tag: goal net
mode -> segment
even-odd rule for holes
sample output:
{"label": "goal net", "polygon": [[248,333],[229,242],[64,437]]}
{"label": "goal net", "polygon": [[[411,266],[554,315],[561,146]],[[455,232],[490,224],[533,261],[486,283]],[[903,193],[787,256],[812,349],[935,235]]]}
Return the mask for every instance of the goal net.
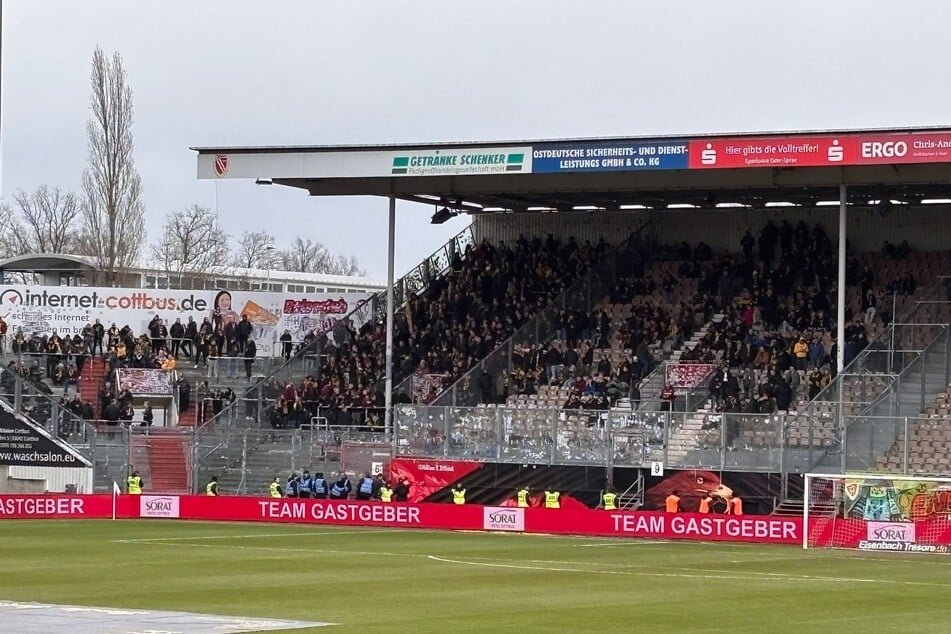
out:
{"label": "goal net", "polygon": [[840,548],[873,551],[951,553],[951,478],[902,477],[880,474],[807,474],[805,478],[803,548]]}

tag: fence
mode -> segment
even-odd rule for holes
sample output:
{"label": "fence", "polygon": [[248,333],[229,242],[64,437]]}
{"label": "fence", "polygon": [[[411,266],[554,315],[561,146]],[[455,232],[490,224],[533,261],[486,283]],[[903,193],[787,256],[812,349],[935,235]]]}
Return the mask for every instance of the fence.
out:
{"label": "fence", "polygon": [[849,471],[880,472],[925,475],[951,475],[951,457],[945,448],[951,443],[951,415],[946,414],[926,414],[915,417],[869,416],[854,416],[846,417],[847,438],[846,443],[846,466]]}
{"label": "fence", "polygon": [[51,435],[67,442],[93,464],[93,486],[95,491],[112,491],[113,482],[123,483],[128,473],[130,458],[130,438],[128,428],[121,425],[111,425],[103,421],[87,420],[70,411],[56,395],[46,392],[49,388],[28,376],[23,376],[0,366],[0,396],[8,401]]}
{"label": "fence", "polygon": [[471,408],[408,405],[395,408],[396,455],[408,456],[554,465],[593,465],[624,467],[649,467],[652,462],[662,462],[673,468],[733,469],[777,472],[782,470],[786,422],[784,416],[741,414],[709,414],[699,423],[693,413],[661,412],[632,412],[481,407]]}
{"label": "fence", "polygon": [[[192,449],[192,482],[197,483],[207,482],[211,476],[217,476],[222,490],[227,493],[264,494],[274,477],[279,477],[283,486],[285,477],[292,472],[299,473],[306,469],[313,473],[322,472],[328,480],[340,470],[356,473],[372,471],[374,462],[384,462],[390,458],[390,443],[382,433],[365,432],[350,428],[319,428],[315,426],[309,429],[279,430],[228,427],[195,431]],[[369,449],[380,449],[385,456],[378,456]]]}

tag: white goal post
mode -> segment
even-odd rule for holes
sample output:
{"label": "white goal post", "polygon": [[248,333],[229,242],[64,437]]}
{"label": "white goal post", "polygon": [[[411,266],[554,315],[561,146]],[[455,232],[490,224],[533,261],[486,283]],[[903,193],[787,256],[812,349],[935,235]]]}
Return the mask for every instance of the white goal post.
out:
{"label": "white goal post", "polygon": [[803,548],[842,548],[869,551],[951,553],[951,478],[904,476],[885,474],[831,474],[811,473],[805,475],[803,505]]}

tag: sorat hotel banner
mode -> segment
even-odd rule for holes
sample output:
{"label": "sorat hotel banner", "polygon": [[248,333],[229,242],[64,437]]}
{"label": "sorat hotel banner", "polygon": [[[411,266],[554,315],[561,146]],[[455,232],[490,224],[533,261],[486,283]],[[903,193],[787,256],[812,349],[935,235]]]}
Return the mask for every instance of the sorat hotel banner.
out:
{"label": "sorat hotel banner", "polygon": [[[79,334],[86,323],[99,319],[106,329],[114,323],[120,328],[129,325],[136,334],[145,333],[146,326],[156,314],[170,327],[178,318],[185,325],[190,317],[200,324],[205,317],[212,321],[217,311],[223,322],[240,320],[245,313],[255,328],[252,336],[256,342],[259,356],[279,356],[280,350],[279,339],[285,329],[290,331],[294,341],[300,341],[310,331],[331,331],[338,320],[352,311],[369,294],[365,293],[275,293],[244,291],[206,291],[10,285],[0,287],[0,313],[7,322],[11,337],[21,327],[25,335],[49,334],[54,330],[62,335]],[[357,329],[367,321],[370,311],[361,311],[350,318]]]}

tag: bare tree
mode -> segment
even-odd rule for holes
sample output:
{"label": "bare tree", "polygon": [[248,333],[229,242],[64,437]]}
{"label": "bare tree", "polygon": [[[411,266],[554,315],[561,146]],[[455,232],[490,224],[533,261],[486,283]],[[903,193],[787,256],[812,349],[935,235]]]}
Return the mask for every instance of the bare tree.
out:
{"label": "bare tree", "polygon": [[167,215],[161,240],[151,247],[152,256],[162,269],[168,273],[197,275],[209,272],[213,266],[227,262],[229,257],[228,236],[222,232],[218,224],[217,217],[210,209],[195,204],[185,210],[173,212]]}
{"label": "bare tree", "polygon": [[15,209],[7,206],[8,228],[4,229],[5,239],[11,254],[39,253],[73,253],[78,249],[80,234],[77,226],[81,213],[81,206],[77,197],[74,193],[41,185],[35,192],[29,193],[21,191],[14,195]]}
{"label": "bare tree", "polygon": [[316,243],[309,239],[305,240],[298,236],[288,249],[283,250],[279,255],[282,267],[289,271],[313,273],[318,271],[323,261],[324,252],[326,251],[320,243]]}
{"label": "bare tree", "polygon": [[115,53],[110,61],[98,46],[93,55],[91,78],[91,107],[93,116],[87,123],[88,151],[88,163],[82,177],[83,205],[82,249],[86,255],[92,256],[111,281],[115,281],[117,271],[135,265],[145,242],[145,227],[141,180],[134,164],[132,126],[134,120],[132,95],[119,53]]}
{"label": "bare tree", "polygon": [[11,207],[5,203],[0,203],[0,258],[6,258],[17,255],[16,243],[14,239],[15,223],[14,215]]}
{"label": "bare tree", "polygon": [[274,236],[265,231],[245,231],[237,242],[237,246],[234,252],[232,262],[233,266],[250,269],[268,269],[276,267],[280,260],[276,249]]}
{"label": "bare tree", "polygon": [[341,254],[336,257],[334,264],[327,272],[333,274],[349,276],[365,276],[365,271],[360,267],[356,256],[347,257]]}
{"label": "bare tree", "polygon": [[297,237],[289,248],[280,252],[281,263],[286,270],[299,272],[344,275],[354,275],[363,274],[355,257],[348,258],[342,255],[333,255],[322,243]]}

